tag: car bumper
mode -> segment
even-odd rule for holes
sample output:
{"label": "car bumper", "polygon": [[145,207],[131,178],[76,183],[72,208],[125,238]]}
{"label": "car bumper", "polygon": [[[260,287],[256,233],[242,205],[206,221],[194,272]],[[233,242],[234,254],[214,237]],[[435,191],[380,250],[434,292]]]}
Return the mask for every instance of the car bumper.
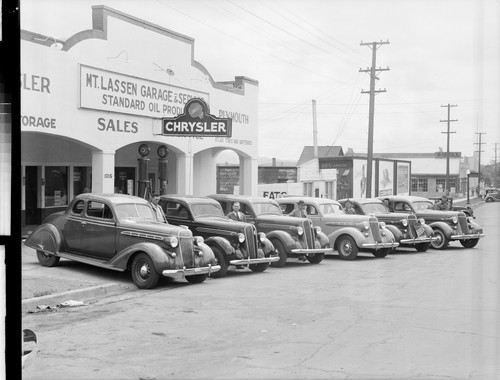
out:
{"label": "car bumper", "polygon": [[330,248],[319,248],[317,249],[293,249],[290,251],[294,254],[302,254],[306,255],[308,254],[312,255],[320,253],[332,253],[334,249]]}
{"label": "car bumper", "polygon": [[402,239],[398,242],[402,245],[414,245],[424,243],[429,243],[435,241],[436,241],[440,238],[436,237],[429,237],[427,238],[422,238],[406,239]]}
{"label": "car bumper", "polygon": [[173,269],[163,270],[162,275],[168,277],[182,277],[195,275],[206,274],[210,275],[212,273],[219,271],[221,267],[218,265],[210,265],[206,267],[185,268],[177,269]]}
{"label": "car bumper", "polygon": [[451,234],[450,239],[455,240],[461,240],[478,239],[483,237],[486,235],[483,233],[479,233],[477,234],[468,234],[452,235]]}
{"label": "car bumper", "polygon": [[377,242],[375,243],[366,243],[362,244],[362,248],[373,249],[377,250],[381,249],[390,248],[395,248],[399,246],[399,243],[395,242],[385,242],[379,243],[381,242]]}
{"label": "car bumper", "polygon": [[267,257],[252,259],[244,259],[230,260],[230,264],[233,265],[242,265],[244,266],[253,264],[268,263],[274,262],[279,260],[279,259],[278,255],[274,257]]}

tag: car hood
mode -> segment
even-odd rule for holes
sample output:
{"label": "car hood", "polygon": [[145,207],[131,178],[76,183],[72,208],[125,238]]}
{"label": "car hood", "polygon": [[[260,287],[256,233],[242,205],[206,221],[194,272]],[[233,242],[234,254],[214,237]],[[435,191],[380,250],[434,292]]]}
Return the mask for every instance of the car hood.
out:
{"label": "car hood", "polygon": [[422,211],[417,211],[415,214],[420,217],[427,219],[433,218],[434,219],[442,219],[454,217],[458,217],[460,214],[464,215],[463,212],[455,211],[448,211],[428,210],[420,210]]}
{"label": "car hood", "polygon": [[346,222],[354,224],[355,223],[359,223],[365,221],[369,221],[371,216],[369,215],[361,215],[343,214],[339,214],[335,216],[326,216],[322,217],[322,221],[325,222]]}
{"label": "car hood", "polygon": [[412,214],[400,213],[385,213],[381,212],[383,213],[373,213],[374,216],[380,221],[395,223],[398,222],[403,219],[408,219],[409,215],[411,215]]}
{"label": "car hood", "polygon": [[225,217],[216,216],[204,217],[195,219],[193,222],[199,226],[204,226],[214,228],[220,228],[225,230],[238,231],[243,231],[244,227],[248,225],[248,223],[239,221],[235,221],[231,219]]}
{"label": "car hood", "polygon": [[273,215],[260,215],[256,217],[256,222],[261,223],[273,224],[280,225],[297,226],[301,226],[305,218],[300,218],[287,216]]}
{"label": "car hood", "polygon": [[160,222],[143,220],[128,220],[126,221],[122,221],[119,226],[123,229],[127,229],[142,230],[146,232],[153,233],[161,234],[174,235],[181,237],[192,237],[192,233],[189,229],[182,227]]}

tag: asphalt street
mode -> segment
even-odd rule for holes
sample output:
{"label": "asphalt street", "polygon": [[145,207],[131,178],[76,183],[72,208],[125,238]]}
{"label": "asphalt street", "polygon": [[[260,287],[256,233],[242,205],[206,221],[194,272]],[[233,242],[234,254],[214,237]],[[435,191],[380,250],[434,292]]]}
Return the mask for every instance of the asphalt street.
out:
{"label": "asphalt street", "polygon": [[[108,296],[79,307],[23,315],[23,327],[35,330],[39,340],[37,357],[23,373],[24,379],[272,379],[500,379],[500,258],[498,254],[499,239],[500,203],[482,205],[475,210],[478,222],[483,226],[486,236],[474,249],[465,249],[457,242],[444,251],[430,250],[422,254],[412,250],[400,250],[380,260],[366,254],[354,261],[342,261],[335,256],[327,257],[320,265],[291,261],[283,268],[270,268],[264,273],[232,270],[227,277],[195,285],[180,281],[174,282],[162,281],[156,289],[145,291],[131,288],[119,294]],[[99,274],[125,282],[127,278],[103,273]],[[62,268],[76,275],[80,267]]]}

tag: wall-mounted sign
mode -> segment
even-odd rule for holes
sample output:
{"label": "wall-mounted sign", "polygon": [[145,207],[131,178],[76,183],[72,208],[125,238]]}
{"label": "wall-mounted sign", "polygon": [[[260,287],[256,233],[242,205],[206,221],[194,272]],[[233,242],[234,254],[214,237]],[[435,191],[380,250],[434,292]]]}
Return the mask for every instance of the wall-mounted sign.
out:
{"label": "wall-mounted sign", "polygon": [[199,136],[206,137],[210,136],[219,137],[231,137],[232,133],[232,120],[229,118],[219,118],[209,113],[209,106],[201,99],[190,99],[186,104],[183,113],[173,118],[162,118],[162,134],[172,136],[186,136],[190,137]]}

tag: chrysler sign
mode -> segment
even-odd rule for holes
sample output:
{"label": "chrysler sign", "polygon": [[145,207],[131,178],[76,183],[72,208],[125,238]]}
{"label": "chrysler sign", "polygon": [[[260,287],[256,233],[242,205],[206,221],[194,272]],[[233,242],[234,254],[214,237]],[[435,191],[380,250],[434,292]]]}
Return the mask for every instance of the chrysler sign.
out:
{"label": "chrysler sign", "polygon": [[192,98],[186,104],[183,113],[173,118],[162,118],[162,135],[196,137],[231,137],[232,133],[232,120],[229,118],[218,118],[210,114],[208,105],[201,99],[197,98]]}

